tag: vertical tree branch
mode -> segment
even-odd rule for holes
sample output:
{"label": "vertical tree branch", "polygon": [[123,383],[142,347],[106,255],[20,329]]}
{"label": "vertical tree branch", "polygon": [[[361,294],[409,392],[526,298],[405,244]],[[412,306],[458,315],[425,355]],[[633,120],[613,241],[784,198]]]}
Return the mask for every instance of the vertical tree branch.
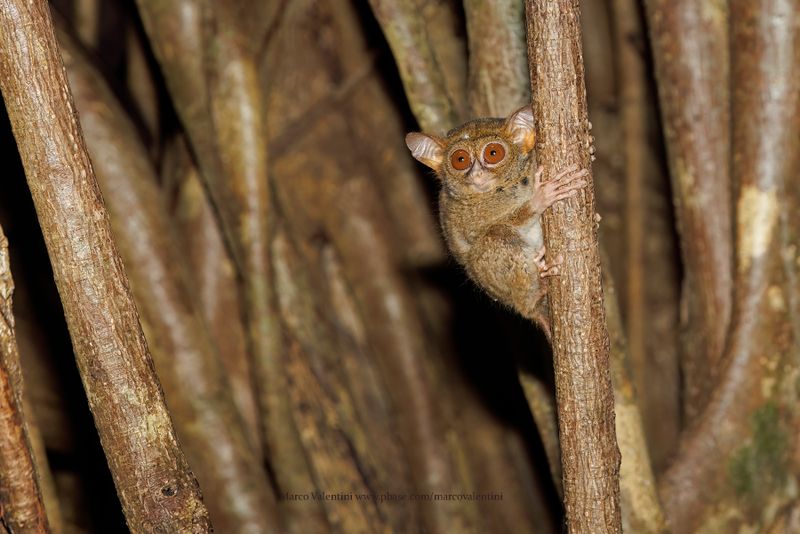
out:
{"label": "vertical tree branch", "polygon": [[37,467],[25,414],[25,406],[23,400],[23,383],[14,329],[12,302],[14,286],[11,274],[7,239],[0,227],[0,530],[8,529],[11,533],[36,534],[51,532],[48,521],[37,474]]}
{"label": "vertical tree branch", "polygon": [[677,261],[671,261],[674,254],[670,219],[671,205],[664,186],[667,180],[656,157],[655,148],[660,141],[652,135],[652,127],[657,111],[650,87],[646,51],[646,34],[643,26],[641,5],[634,0],[613,0],[613,13],[616,26],[616,52],[621,119],[620,123],[623,136],[622,155],[624,159],[624,231],[619,231],[625,242],[624,276],[618,279],[624,313],[628,360],[643,419],[652,457],[661,461],[671,455],[677,442],[680,425],[680,389],[677,339],[678,299]]}
{"label": "vertical tree branch", "polygon": [[[659,534],[665,532],[666,525],[658,494],[645,436],[644,428],[633,379],[628,368],[628,350],[614,284],[609,270],[603,268],[603,290],[610,343],[612,380],[615,392],[616,432],[621,454],[620,477],[621,507],[623,531],[645,534]],[[604,253],[602,262],[605,267],[610,264]]]}
{"label": "vertical tree branch", "polygon": [[702,410],[717,376],[731,310],[733,252],[732,246],[730,174],[729,164],[730,134],[728,67],[727,2],[721,1],[702,3],[691,0],[646,0],[646,5],[656,73],[684,266],[681,325],[683,333],[684,410],[690,421]]}
{"label": "vertical tree branch", "polygon": [[33,456],[38,475],[39,485],[51,534],[62,534],[65,528],[61,509],[62,503],[57,493],[55,481],[47,456],[45,445],[29,394],[23,387],[23,407]]}
{"label": "vertical tree branch", "polygon": [[158,384],[120,257],[116,251],[107,214],[83,140],[55,38],[48,7],[45,1],[1,0],[0,13],[0,83],[53,268],[87,397],[130,530],[135,533],[154,531],[208,533],[210,524],[195,480],[180,449]]}
{"label": "vertical tree branch", "polygon": [[[609,341],[605,318],[599,257],[594,219],[594,196],[591,184],[572,199],[566,200],[546,211],[543,216],[544,236],[549,260],[563,259],[560,275],[548,284],[555,367],[565,505],[569,532],[620,532],[619,474],[620,458],[614,427],[614,394],[610,377]],[[573,164],[590,169],[589,136],[578,0],[526,0],[529,67],[531,76],[534,117],[537,129],[537,159],[549,176]]]}

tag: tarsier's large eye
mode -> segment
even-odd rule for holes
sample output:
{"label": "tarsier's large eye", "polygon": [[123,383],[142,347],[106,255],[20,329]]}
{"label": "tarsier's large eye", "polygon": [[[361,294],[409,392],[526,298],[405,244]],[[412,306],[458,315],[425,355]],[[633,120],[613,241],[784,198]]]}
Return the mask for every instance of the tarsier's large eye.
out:
{"label": "tarsier's large eye", "polygon": [[471,158],[468,152],[462,149],[458,149],[452,153],[450,160],[453,168],[460,171],[468,169],[471,165]]}
{"label": "tarsier's large eye", "polygon": [[484,148],[483,157],[485,162],[489,164],[496,164],[500,162],[504,159],[505,155],[505,148],[499,143],[490,143]]}

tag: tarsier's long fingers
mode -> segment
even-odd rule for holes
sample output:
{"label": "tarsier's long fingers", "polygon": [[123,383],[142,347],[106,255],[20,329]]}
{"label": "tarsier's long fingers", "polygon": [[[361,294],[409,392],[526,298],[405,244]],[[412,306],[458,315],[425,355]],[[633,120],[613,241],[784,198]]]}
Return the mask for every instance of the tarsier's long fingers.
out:
{"label": "tarsier's long fingers", "polygon": [[574,164],[559,172],[550,182],[557,182],[563,180],[565,177],[578,170],[578,164]]}
{"label": "tarsier's long fingers", "polygon": [[561,191],[556,194],[553,198],[553,203],[575,196],[578,192],[583,186],[579,187],[575,187],[565,191]]}
{"label": "tarsier's long fingers", "polygon": [[563,172],[558,175],[550,182],[558,189],[559,189],[572,184],[579,179],[585,186],[587,182],[580,180],[583,177],[588,175],[588,169],[582,169],[580,170],[574,169],[572,170]]}
{"label": "tarsier's long fingers", "polygon": [[559,200],[563,200],[576,194],[578,190],[588,185],[588,180],[583,178],[588,176],[588,170],[584,169],[579,169],[577,165],[572,165],[563,171],[557,174],[552,180],[538,185],[532,203],[532,207],[536,213],[541,213]]}
{"label": "tarsier's long fingers", "polygon": [[588,175],[588,171],[584,169],[577,172],[572,172],[563,176],[559,179],[548,183],[552,189],[551,195],[554,202],[573,196],[581,189],[588,185],[588,181],[582,178]]}

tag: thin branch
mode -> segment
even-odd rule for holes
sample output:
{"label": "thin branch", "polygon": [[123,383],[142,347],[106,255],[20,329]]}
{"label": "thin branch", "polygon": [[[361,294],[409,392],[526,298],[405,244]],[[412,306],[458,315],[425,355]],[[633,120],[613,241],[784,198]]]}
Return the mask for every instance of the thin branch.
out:
{"label": "thin branch", "polygon": [[0,13],[0,84],[52,265],[88,401],[130,530],[135,533],[155,531],[206,533],[212,529],[195,479],[179,446],[154,370],[122,264],[115,246],[107,214],[84,143],[54,33],[47,3],[43,0],[1,0]]}
{"label": "thin branch", "polygon": [[7,239],[0,227],[0,521],[11,533],[51,533],[38,478],[36,461],[32,448],[23,399],[23,383],[15,334],[12,301],[14,286],[11,274]]}
{"label": "thin branch", "polygon": [[[662,508],[658,498],[656,480],[654,476],[646,441],[644,427],[633,380],[629,368],[629,354],[618,304],[618,298],[609,269],[603,269],[603,289],[606,314],[611,347],[611,370],[615,393],[616,431],[621,455],[620,476],[620,484],[623,531],[645,534],[658,534],[666,532],[666,525]],[[602,261],[605,266],[610,264],[605,254]]]}
{"label": "thin branch", "polygon": [[[570,532],[621,532],[619,481],[620,456],[614,429],[614,395],[610,371],[608,330],[606,325],[596,227],[593,188],[591,184],[579,194],[545,211],[543,216],[544,238],[550,260],[563,259],[560,275],[549,282],[548,291],[551,321],[566,514]],[[537,159],[549,176],[573,164],[590,169],[589,137],[578,0],[526,0],[528,51],[537,139]]]}

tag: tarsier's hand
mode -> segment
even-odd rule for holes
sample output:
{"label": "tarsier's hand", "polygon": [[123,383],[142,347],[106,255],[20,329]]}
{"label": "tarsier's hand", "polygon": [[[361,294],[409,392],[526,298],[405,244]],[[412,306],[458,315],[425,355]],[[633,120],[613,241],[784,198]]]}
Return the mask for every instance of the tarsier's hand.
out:
{"label": "tarsier's hand", "polygon": [[557,201],[565,199],[575,195],[580,189],[588,185],[588,181],[582,178],[588,175],[588,170],[584,169],[579,170],[577,165],[572,165],[557,175],[551,180],[547,182],[542,182],[542,176],[545,169],[540,166],[537,170],[534,177],[534,194],[531,200],[531,207],[535,213],[540,214]]}

